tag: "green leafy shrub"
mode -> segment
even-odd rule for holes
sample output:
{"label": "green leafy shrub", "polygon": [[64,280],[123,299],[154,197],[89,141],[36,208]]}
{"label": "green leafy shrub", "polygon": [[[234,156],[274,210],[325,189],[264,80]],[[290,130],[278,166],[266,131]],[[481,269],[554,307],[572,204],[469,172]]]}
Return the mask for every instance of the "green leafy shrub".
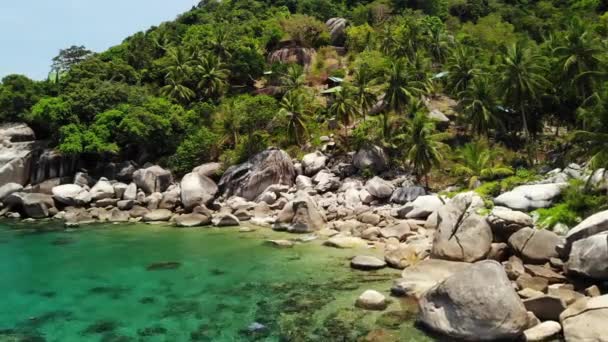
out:
{"label": "green leafy shrub", "polygon": [[489,198],[498,196],[501,192],[501,185],[498,181],[494,181],[492,182],[488,182],[484,183],[480,186],[475,189],[475,192],[484,198]]}
{"label": "green leafy shrub", "polygon": [[178,147],[175,155],[171,157],[169,162],[173,169],[179,173],[185,173],[190,172],[190,170],[204,162],[212,161],[216,157],[218,136],[206,127],[202,127],[186,137]]}
{"label": "green leafy shrub", "polygon": [[535,211],[539,216],[537,223],[537,225],[543,228],[551,228],[558,223],[562,223],[567,225],[571,227],[579,222],[579,218],[576,212],[573,211],[568,204],[562,203],[553,207],[544,209],[539,209]]}

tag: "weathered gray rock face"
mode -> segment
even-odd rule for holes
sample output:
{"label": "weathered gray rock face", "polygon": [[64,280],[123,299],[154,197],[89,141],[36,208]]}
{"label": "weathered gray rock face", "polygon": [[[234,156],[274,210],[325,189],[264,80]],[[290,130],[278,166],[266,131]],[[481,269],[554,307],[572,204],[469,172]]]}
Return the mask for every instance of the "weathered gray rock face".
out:
{"label": "weathered gray rock face", "polygon": [[14,193],[19,192],[23,190],[23,186],[21,184],[13,183],[8,183],[1,186],[0,187],[0,201],[1,201],[8,196]]}
{"label": "weathered gray rock face", "polygon": [[324,216],[321,212],[312,198],[304,193],[298,192],[295,199],[287,203],[279,213],[274,227],[279,230],[284,229],[291,232],[300,233],[312,232],[324,228],[326,221]]}
{"label": "weathered gray rock face", "polygon": [[181,200],[183,205],[186,210],[190,210],[199,205],[207,205],[212,202],[218,192],[218,187],[211,179],[198,173],[192,172],[184,176],[181,181]]}
{"label": "weathered gray rock face", "polygon": [[346,37],[346,28],[348,24],[347,20],[343,18],[330,18],[326,23],[330,33],[331,41],[332,45],[337,46],[341,46],[345,43]]}
{"label": "weathered gray rock face", "polygon": [[465,340],[486,341],[504,339],[516,339],[521,337],[528,324],[528,317],[524,305],[515,291],[500,264],[494,261],[480,261],[446,279],[442,283],[426,292],[419,302],[419,320],[433,330],[448,336]]}
{"label": "weathered gray rock face", "polygon": [[526,227],[511,235],[508,241],[509,246],[515,251],[515,253],[528,263],[534,263],[541,264],[549,261],[550,258],[558,257],[558,253],[556,248],[563,240],[556,234],[547,230],[540,230]]}
{"label": "weathered gray rock face", "polygon": [[336,191],[340,186],[340,179],[331,172],[323,169],[320,173],[319,171],[312,180],[316,184],[314,188],[317,192],[321,193],[325,193],[331,191]]}
{"label": "weathered gray rock face", "polygon": [[555,198],[560,195],[562,190],[568,183],[550,183],[548,184],[522,185],[517,187],[510,191],[502,194],[494,199],[496,205],[507,207],[516,210],[529,211],[541,208],[546,208],[550,206]]}
{"label": "weathered gray rock face", "polygon": [[180,196],[181,196],[181,186],[177,184],[173,184],[162,194],[162,198],[157,206],[161,209],[167,209],[172,210],[176,208],[181,202]]}
{"label": "weathered gray rock face", "polygon": [[316,151],[317,152],[306,154],[302,159],[302,164],[303,170],[305,175],[310,176],[314,175],[322,169],[324,168],[327,162],[327,158],[322,152]]}
{"label": "weathered gray rock face", "polygon": [[387,245],[385,252],[385,261],[392,267],[402,269],[415,265],[429,256],[432,245],[431,239],[426,237],[417,237],[419,238],[409,239],[407,243],[401,243],[397,246]]}
{"label": "weathered gray rock face", "polygon": [[507,241],[510,236],[514,233],[525,227],[533,227],[533,221],[531,216],[523,212],[514,210],[504,207],[496,206],[488,216],[487,220],[491,227],[495,237],[500,238],[501,241]]}
{"label": "weathered gray rock face", "polygon": [[220,214],[215,215],[212,220],[212,224],[217,227],[225,227],[236,226],[240,225],[240,223],[239,219],[235,216],[231,214],[224,214],[220,213]]}
{"label": "weathered gray rock face", "polygon": [[417,186],[407,186],[401,187],[396,189],[393,193],[390,199],[391,203],[404,204],[414,201],[420,196],[426,195],[426,191],[423,187]]}
{"label": "weathered gray rock face", "polygon": [[94,201],[109,198],[115,197],[114,187],[106,178],[102,178],[91,188],[90,192],[91,196]]}
{"label": "weathered gray rock face", "polygon": [[574,242],[572,245],[568,261],[566,264],[566,269],[568,273],[581,275],[598,280],[608,280],[608,232],[594,235]]}
{"label": "weathered gray rock face", "polygon": [[570,306],[560,315],[560,321],[562,325],[565,339],[567,342],[588,341],[604,341],[608,335],[608,328],[606,324],[608,321],[608,294],[602,296],[586,299],[582,299]]}
{"label": "weathered gray rock face", "polygon": [[139,189],[142,189],[146,194],[150,194],[156,192],[164,192],[169,186],[172,183],[173,179],[171,172],[157,165],[155,165],[144,169],[140,169],[134,172],[133,176],[133,180]]}
{"label": "weathered gray rock face", "polygon": [[82,206],[87,204],[91,202],[92,198],[91,194],[85,189],[75,184],[66,184],[53,187],[52,192],[53,196],[57,201],[66,205],[73,206]]}
{"label": "weathered gray rock face", "polygon": [[130,183],[125,190],[123,197],[124,200],[130,200],[135,201],[137,198],[137,185],[134,183]]}
{"label": "weathered gray rock face", "polygon": [[255,200],[262,193],[271,185],[276,184],[281,184],[290,187],[293,185],[296,174],[292,161],[288,154],[281,150],[271,148],[258,154],[245,163],[228,168],[220,180],[218,184],[224,195],[228,197],[233,196],[239,196],[251,201]]}
{"label": "weathered gray rock face", "polygon": [[0,125],[0,143],[5,142],[9,143],[35,141],[35,136],[34,132],[29,126],[24,123],[4,123]]}
{"label": "weathered gray rock face", "polygon": [[397,295],[412,296],[419,298],[427,291],[443,281],[447,278],[454,274],[460,273],[472,265],[468,263],[434,259],[427,259],[405,269],[402,273],[401,278],[397,279],[391,291]]}
{"label": "weathered gray rock face", "polygon": [[143,221],[148,222],[164,221],[168,221],[171,217],[173,214],[170,210],[166,209],[155,209],[146,213],[143,217]]}
{"label": "weathered gray rock face", "polygon": [[571,247],[574,242],[608,230],[608,210],[594,214],[588,217],[576,226],[570,230],[566,236],[565,250],[567,254]]}
{"label": "weathered gray rock face", "polygon": [[26,194],[23,198],[23,206],[24,210],[29,217],[36,218],[44,218],[53,215],[53,211],[57,213],[52,196],[45,194],[32,193],[30,194]]}
{"label": "weathered gray rock face", "polygon": [[557,322],[553,321],[546,321],[524,331],[525,339],[528,342],[539,342],[548,341],[555,337],[560,333],[562,329],[561,325]]}
{"label": "weathered gray rock face", "polygon": [[376,176],[366,182],[365,188],[370,194],[376,198],[381,199],[385,199],[390,198],[394,190],[394,186],[389,182],[381,178]]}
{"label": "weathered gray rock face", "polygon": [[357,169],[361,171],[367,170],[377,173],[375,174],[385,171],[388,167],[388,163],[389,161],[388,156],[384,150],[380,147],[374,145],[370,147],[360,149],[353,157],[353,164]]}
{"label": "weathered gray rock face", "polygon": [[438,226],[434,238],[432,252],[432,256],[437,258],[458,261],[474,262],[482,259],[486,257],[490,251],[493,238],[492,232],[490,227],[484,218],[470,210],[475,204],[476,199],[472,196],[456,196],[438,211]]}
{"label": "weathered gray rock face", "polygon": [[375,257],[363,255],[358,255],[360,256],[356,256],[352,259],[350,264],[352,268],[356,269],[365,270],[374,270],[383,268],[387,265],[385,261]]}
{"label": "weathered gray rock face", "polygon": [[412,202],[407,203],[406,205],[396,211],[399,218],[424,219],[445,205],[440,197],[435,195],[424,195],[418,197]]}
{"label": "weathered gray rock face", "polygon": [[15,183],[22,185],[28,185],[32,168],[33,159],[32,152],[35,148],[35,144],[26,142],[20,143],[10,143],[10,147],[3,147],[0,140],[0,184]]}
{"label": "weathered gray rock face", "polygon": [[180,215],[175,218],[175,222],[176,226],[181,227],[193,227],[202,226],[210,224],[211,220],[208,216],[202,214],[194,213],[188,214]]}
{"label": "weathered gray rock face", "polygon": [[193,173],[198,173],[199,175],[215,179],[221,175],[222,167],[223,169],[223,165],[222,163],[214,162],[209,162],[211,163],[206,163],[201,165],[197,167],[192,170]]}

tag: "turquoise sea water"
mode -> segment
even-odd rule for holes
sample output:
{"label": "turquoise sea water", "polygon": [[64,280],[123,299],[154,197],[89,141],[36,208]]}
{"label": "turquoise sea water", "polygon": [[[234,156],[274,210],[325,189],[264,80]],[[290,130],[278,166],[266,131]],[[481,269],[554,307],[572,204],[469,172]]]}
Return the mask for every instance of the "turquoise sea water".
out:
{"label": "turquoise sea water", "polygon": [[317,241],[297,245],[293,248],[281,249],[264,244],[264,238],[295,238],[266,230],[242,234],[235,229],[179,229],[146,225],[100,225],[69,231],[54,231],[41,233],[39,228],[57,228],[58,224],[50,223],[29,225],[2,221],[0,227],[0,341],[335,341],[423,341],[428,339],[412,326],[412,309],[409,304],[393,298],[390,308],[381,313],[354,308],[355,299],[365,289],[372,288],[387,294],[392,280],[398,273],[393,270],[370,272],[353,271],[347,266],[350,258],[359,252],[351,250],[339,250],[321,246]]}

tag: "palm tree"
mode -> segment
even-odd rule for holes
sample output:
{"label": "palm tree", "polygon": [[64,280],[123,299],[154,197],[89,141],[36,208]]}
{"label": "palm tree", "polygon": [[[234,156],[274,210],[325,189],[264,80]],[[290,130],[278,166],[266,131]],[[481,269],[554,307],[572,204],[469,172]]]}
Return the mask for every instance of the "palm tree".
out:
{"label": "palm tree", "polygon": [[558,42],[552,52],[558,59],[562,82],[575,91],[576,96],[583,100],[591,96],[595,88],[596,83],[606,72],[602,69],[607,51],[601,41],[591,32],[587,31],[585,26],[579,18],[574,18],[571,23],[568,30]]}
{"label": "palm tree", "polygon": [[495,128],[502,127],[502,123],[496,112],[496,104],[494,90],[490,81],[486,76],[476,76],[469,84],[467,88],[459,94],[460,101],[468,123],[471,127],[472,132],[479,136],[488,136],[491,129]]}
{"label": "palm tree", "polygon": [[517,43],[508,48],[503,58],[502,63],[498,66],[498,70],[500,81],[500,90],[504,95],[505,103],[513,109],[518,110],[521,116],[523,134],[527,141],[530,134],[528,127],[526,108],[538,101],[541,91],[550,85],[544,76],[546,70],[543,66],[543,58],[535,53],[529,48],[525,48],[521,43]]}
{"label": "palm tree", "polygon": [[427,187],[429,186],[428,175],[432,168],[438,166],[443,159],[444,155],[444,150],[448,148],[442,141],[448,138],[447,133],[437,133],[435,129],[435,124],[424,111],[417,111],[413,119],[406,125],[405,132],[397,137],[398,140],[402,141],[406,151],[407,159],[419,181],[423,176]]}
{"label": "palm tree", "polygon": [[589,166],[594,170],[601,168],[608,168],[608,89],[606,89],[602,96],[596,94],[590,97],[579,109],[577,114],[583,125],[583,129],[572,132],[570,138],[573,143],[573,154],[577,156],[585,156],[589,158]]}
{"label": "palm tree", "polygon": [[[385,91],[384,102],[391,111],[398,113],[402,113],[405,108],[412,98],[423,93],[424,91],[424,85],[422,81],[417,80],[415,71],[410,68],[407,60],[403,59],[398,60],[393,62],[388,72],[385,77],[386,86]],[[386,138],[388,133],[388,113],[385,113],[383,120],[384,124],[383,127]]]}
{"label": "palm tree", "polygon": [[465,90],[474,77],[480,72],[476,65],[476,58],[473,49],[463,45],[461,45],[454,49],[453,49],[447,63],[448,75],[447,79],[448,87],[452,94],[457,94]]}
{"label": "palm tree", "polygon": [[279,116],[287,117],[288,121],[288,134],[293,137],[296,144],[300,146],[307,135],[307,130],[305,122],[307,118],[307,112],[305,104],[307,100],[302,92],[289,92],[283,96],[280,105]]}
{"label": "palm tree", "polygon": [[378,102],[378,97],[376,92],[377,80],[372,77],[371,71],[367,66],[363,66],[353,73],[352,83],[353,89],[353,95],[357,104],[359,113],[362,115],[365,121],[368,111]]}
{"label": "palm tree", "polygon": [[438,63],[442,63],[446,60],[449,50],[449,46],[448,37],[443,27],[439,25],[433,25],[428,29],[429,39],[426,45],[430,54],[433,58],[434,62]]}
{"label": "palm tree", "polygon": [[453,171],[458,175],[464,176],[468,185],[472,190],[480,180],[487,179],[493,179],[500,177],[509,176],[513,174],[513,170],[509,167],[502,165],[495,149],[489,148],[486,142],[478,140],[474,142],[465,144],[458,152],[458,163]]}
{"label": "palm tree", "polygon": [[219,25],[217,29],[214,32],[209,42],[209,50],[222,61],[229,59],[232,55],[229,49],[228,43],[231,39],[230,34],[226,30],[224,25]]}
{"label": "palm tree", "polygon": [[193,63],[193,54],[188,52],[182,48],[170,48],[167,50],[168,64],[164,71],[168,74],[171,73],[178,76],[179,78],[183,78],[190,75],[192,69]]}
{"label": "palm tree", "polygon": [[334,97],[332,101],[331,105],[328,110],[329,114],[333,116],[338,120],[342,122],[344,129],[344,135],[347,136],[348,134],[348,127],[350,124],[353,116],[357,111],[357,107],[354,100],[351,97],[346,88],[342,88],[342,89],[334,93]]}
{"label": "palm tree", "polygon": [[197,85],[198,89],[200,90],[204,97],[212,99],[221,97],[226,89],[229,72],[224,66],[219,59],[212,55],[200,55],[196,61],[196,70],[198,74],[199,81]]}
{"label": "palm tree", "polygon": [[195,92],[185,85],[183,81],[182,77],[178,72],[174,71],[169,71],[165,78],[165,85],[161,89],[161,94],[182,103],[187,103],[195,97]]}
{"label": "palm tree", "polygon": [[303,69],[300,65],[296,64],[291,64],[288,68],[286,73],[284,73],[280,79],[281,87],[284,93],[287,93],[293,91],[297,91],[303,88],[305,85],[306,76]]}

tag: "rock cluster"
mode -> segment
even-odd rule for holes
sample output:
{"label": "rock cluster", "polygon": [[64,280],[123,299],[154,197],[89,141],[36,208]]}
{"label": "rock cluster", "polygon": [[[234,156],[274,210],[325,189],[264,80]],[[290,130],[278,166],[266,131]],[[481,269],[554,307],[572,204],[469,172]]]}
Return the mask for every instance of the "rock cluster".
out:
{"label": "rock cluster", "polygon": [[[541,182],[520,186],[495,198],[495,208],[487,210],[485,201],[474,192],[462,192],[451,198],[430,192],[416,184],[410,176],[385,173],[389,161],[381,147],[369,146],[351,155],[350,159],[336,158],[318,151],[305,155],[301,161],[293,160],[282,150],[271,148],[256,155],[243,164],[231,166],[220,176],[218,163],[201,165],[178,180],[167,170],[156,164],[137,169],[129,162],[119,168],[120,179],[95,178],[85,172],[79,172],[68,181],[64,178],[49,182],[45,189],[9,182],[0,186],[0,215],[38,219],[51,218],[64,220],[69,227],[94,222],[167,222],[183,228],[211,225],[219,227],[236,226],[248,222],[242,231],[250,231],[253,225],[300,234],[300,242],[319,238],[329,247],[351,249],[356,256],[348,263],[358,273],[390,267],[404,270],[390,290],[394,296],[412,296],[418,299],[420,324],[452,339],[477,340],[504,340],[523,338],[535,342],[562,336],[568,341],[598,341],[608,336],[603,320],[608,319],[608,301],[602,286],[608,279],[608,210],[590,216],[563,236],[554,231],[538,229],[529,210],[550,206],[570,177],[584,177],[585,171],[575,167],[549,174]],[[363,293],[356,301],[357,308],[368,310],[384,310],[390,303],[382,293],[370,290]],[[269,240],[269,244],[278,247],[294,247],[294,240]]]}

